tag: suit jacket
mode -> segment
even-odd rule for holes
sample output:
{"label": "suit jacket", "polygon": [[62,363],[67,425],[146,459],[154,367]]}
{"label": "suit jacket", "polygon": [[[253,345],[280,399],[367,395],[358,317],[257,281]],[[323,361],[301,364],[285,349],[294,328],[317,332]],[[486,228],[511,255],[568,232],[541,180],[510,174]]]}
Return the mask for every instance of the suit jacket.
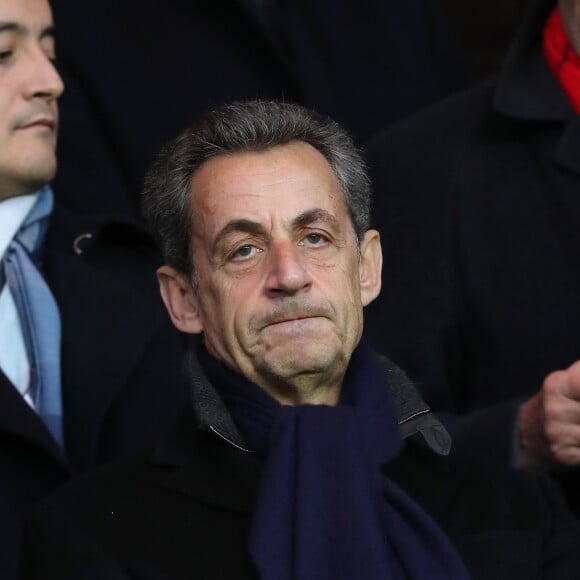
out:
{"label": "suit jacket", "polygon": [[58,66],[67,87],[61,101],[61,127],[58,146],[59,172],[54,183],[55,194],[66,206],[85,212],[114,211],[137,215],[137,199],[145,171],[162,145],[212,105],[229,101],[268,97],[301,102],[334,116],[363,140],[390,122],[463,86],[469,81],[435,3],[430,0],[408,0],[404,2],[369,0],[362,4],[340,0],[297,1],[215,0],[104,0],[88,4],[59,0],[51,0],[58,36]]}
{"label": "suit jacket", "polygon": [[[253,506],[259,485],[263,461],[249,451],[211,385],[199,372],[193,381],[194,405],[180,419],[167,441],[149,458],[108,467],[63,489],[39,506],[27,525],[22,556],[24,580],[90,578],[94,580],[216,578],[223,580],[258,579],[246,547]],[[402,433],[406,436],[406,448],[400,457],[387,467],[387,474],[412,497],[448,532],[475,580],[573,579],[580,575],[580,538],[576,521],[566,512],[560,497],[546,479],[527,479],[522,474],[487,469],[478,464],[461,464],[442,455],[446,448],[445,433],[400,371],[387,361],[387,385],[396,401]]]}
{"label": "suit jacket", "polygon": [[[185,397],[181,372],[181,337],[173,330],[159,298],[154,274],[155,254],[151,244],[140,230],[128,223],[73,218],[68,212],[57,207],[52,217],[44,249],[44,275],[58,303],[62,322],[62,386],[65,453],[56,444],[40,419],[28,406],[7,378],[0,373],[0,575],[7,580],[15,579],[19,537],[24,517],[31,504],[80,473],[104,462],[137,454],[154,447],[180,413]],[[119,248],[118,237],[123,237],[124,249]],[[77,256],[75,248],[83,252]]]}
{"label": "suit jacket", "polygon": [[[367,148],[376,190],[375,223],[381,232],[385,254],[383,294],[367,311],[367,327],[377,349],[386,352],[412,376],[435,411],[446,412],[456,451],[492,455],[506,463],[513,461],[516,442],[515,426],[520,403],[539,390],[547,373],[570,366],[580,354],[580,122],[545,63],[541,51],[541,31],[554,2],[545,0],[535,4],[499,78],[460,94],[413,117],[382,135]],[[580,515],[578,470],[557,474],[569,491],[568,498]]]}

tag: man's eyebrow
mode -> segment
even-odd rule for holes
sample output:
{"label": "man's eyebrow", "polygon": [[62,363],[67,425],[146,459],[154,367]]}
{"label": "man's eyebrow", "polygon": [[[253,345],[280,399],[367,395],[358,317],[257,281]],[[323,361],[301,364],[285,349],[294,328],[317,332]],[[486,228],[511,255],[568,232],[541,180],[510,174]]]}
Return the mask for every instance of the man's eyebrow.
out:
{"label": "man's eyebrow", "polygon": [[323,222],[335,228],[339,226],[339,223],[335,216],[326,210],[319,208],[305,211],[294,219],[292,223],[295,228],[299,228],[307,226],[315,222]]}
{"label": "man's eyebrow", "polygon": [[[12,32],[16,33],[20,35],[24,35],[28,33],[28,29],[20,23],[14,22],[0,21],[0,33],[5,32]],[[43,28],[39,36],[40,40],[48,37],[50,38],[55,38],[55,29],[53,25]]]}
{"label": "man's eyebrow", "polygon": [[226,237],[232,233],[242,232],[257,235],[267,235],[267,231],[262,224],[246,219],[237,219],[229,221],[219,232],[214,241],[214,247],[217,247]]}
{"label": "man's eyebrow", "polygon": [[14,22],[10,22],[0,21],[0,33],[5,32],[16,32],[22,34],[26,32],[26,28],[20,24]]}

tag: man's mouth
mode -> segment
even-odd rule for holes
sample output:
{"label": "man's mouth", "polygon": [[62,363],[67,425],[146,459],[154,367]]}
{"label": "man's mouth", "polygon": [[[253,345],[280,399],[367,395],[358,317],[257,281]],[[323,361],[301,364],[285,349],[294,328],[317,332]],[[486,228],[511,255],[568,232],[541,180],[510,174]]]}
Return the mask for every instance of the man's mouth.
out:
{"label": "man's mouth", "polygon": [[312,314],[299,315],[295,315],[283,317],[277,317],[268,321],[264,326],[264,328],[273,327],[282,327],[286,326],[290,327],[294,325],[299,326],[308,324],[318,319],[326,318],[320,315],[312,313]]}
{"label": "man's mouth", "polygon": [[18,129],[27,129],[40,127],[41,128],[46,128],[53,131],[56,127],[56,119],[53,117],[43,116],[41,117],[34,118],[18,126]]}
{"label": "man's mouth", "polygon": [[298,325],[302,322],[304,324],[322,319],[332,319],[332,312],[328,306],[323,304],[305,304],[301,305],[295,304],[285,304],[284,306],[263,314],[255,319],[252,324],[253,328],[260,331],[268,327],[293,323]]}
{"label": "man's mouth", "polygon": [[288,322],[290,322],[312,317],[312,315],[294,315],[292,316],[282,317],[275,319],[270,323],[274,324]]}

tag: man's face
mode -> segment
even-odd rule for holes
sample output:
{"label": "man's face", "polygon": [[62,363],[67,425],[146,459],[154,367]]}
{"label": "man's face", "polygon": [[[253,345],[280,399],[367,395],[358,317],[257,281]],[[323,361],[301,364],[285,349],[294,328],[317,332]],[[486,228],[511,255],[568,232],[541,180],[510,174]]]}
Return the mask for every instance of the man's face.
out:
{"label": "man's face", "polygon": [[232,368],[262,386],[299,384],[311,377],[343,373],[362,332],[362,308],[377,295],[380,287],[380,248],[377,232],[368,232],[361,244],[360,257],[354,230],[338,183],[326,159],[309,144],[294,142],[264,151],[225,155],[209,160],[195,174],[192,181],[194,217],[193,260],[197,274],[197,288],[188,296],[194,313],[181,329],[190,332],[203,332],[207,350]]}
{"label": "man's face", "polygon": [[0,0],[0,199],[32,192],[52,179],[56,168],[55,150],[58,120],[57,99],[63,91],[63,84],[52,63],[54,56],[54,42],[51,12],[47,0]]}

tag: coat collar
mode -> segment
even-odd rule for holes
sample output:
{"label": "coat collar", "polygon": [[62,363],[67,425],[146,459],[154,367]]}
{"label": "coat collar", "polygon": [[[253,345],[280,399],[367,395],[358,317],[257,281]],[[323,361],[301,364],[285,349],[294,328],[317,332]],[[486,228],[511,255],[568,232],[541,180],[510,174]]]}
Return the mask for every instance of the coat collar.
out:
{"label": "coat collar", "polygon": [[[192,393],[192,405],[188,407],[163,444],[158,446],[151,458],[156,480],[161,487],[174,493],[195,498],[212,505],[246,513],[251,512],[259,485],[263,465],[261,457],[247,449],[245,442],[216,390],[205,375],[197,359],[194,348],[190,348],[188,354],[188,368]],[[409,449],[422,449],[420,453],[434,458],[448,453],[450,448],[450,437],[442,425],[432,416],[429,408],[419,395],[415,387],[402,371],[386,358],[379,357],[385,373],[387,387],[395,401],[402,435],[409,440]],[[406,450],[402,455],[402,464],[415,463],[413,451],[410,456]],[[441,469],[441,464],[434,459],[433,464],[434,473]],[[455,486],[448,486],[450,497]]]}
{"label": "coat collar", "polygon": [[557,82],[545,62],[542,52],[542,31],[548,16],[555,4],[555,0],[535,0],[515,40],[510,49],[498,79],[494,97],[494,107],[498,112],[517,119],[528,121],[562,121],[572,116],[573,112]]}
{"label": "coat collar", "polygon": [[[445,455],[449,453],[451,446],[451,439],[442,425],[431,415],[429,406],[423,401],[416,388],[403,371],[382,355],[378,355],[383,368],[386,385],[395,402],[401,433],[404,438],[418,434],[422,435],[425,442],[434,452]],[[214,432],[231,444],[243,450],[247,450],[247,446],[218,393],[204,373],[193,348],[188,351],[188,370],[192,387],[192,396],[194,412],[200,428]]]}
{"label": "coat collar", "polygon": [[545,132],[546,123],[551,123],[557,132],[558,140],[552,151],[552,158],[557,164],[580,175],[580,157],[577,153],[580,149],[580,116],[574,111],[561,88],[549,69],[542,52],[542,34],[545,23],[555,4],[555,0],[536,0],[533,5],[511,49],[498,79],[493,98],[493,104],[495,111],[512,119],[525,122],[529,130],[536,123]]}
{"label": "coat collar", "polygon": [[[395,403],[401,433],[403,438],[418,436],[426,446],[438,455],[447,455],[451,448],[451,438],[441,423],[432,415],[429,407],[420,396],[418,390],[402,370],[384,356],[378,354],[385,376],[386,385]],[[248,447],[217,391],[205,374],[195,353],[195,348],[190,346],[187,353],[187,370],[190,381],[192,400],[191,410],[198,430],[211,434],[215,439],[220,439],[231,447],[249,454],[253,453]],[[153,459],[164,463],[180,463],[187,460],[183,452],[185,448],[173,445],[178,439],[171,437],[167,445],[159,447]]]}
{"label": "coat collar", "polygon": [[[155,245],[152,235],[142,220],[128,215],[111,213],[95,214],[82,214],[74,212],[64,206],[56,202],[51,218],[51,226],[47,238],[49,244],[63,253],[68,253],[72,252],[76,255],[88,255],[97,242],[114,242],[120,240],[127,246],[134,246],[145,247],[155,252]],[[81,240],[77,240],[77,236],[84,236]]]}

